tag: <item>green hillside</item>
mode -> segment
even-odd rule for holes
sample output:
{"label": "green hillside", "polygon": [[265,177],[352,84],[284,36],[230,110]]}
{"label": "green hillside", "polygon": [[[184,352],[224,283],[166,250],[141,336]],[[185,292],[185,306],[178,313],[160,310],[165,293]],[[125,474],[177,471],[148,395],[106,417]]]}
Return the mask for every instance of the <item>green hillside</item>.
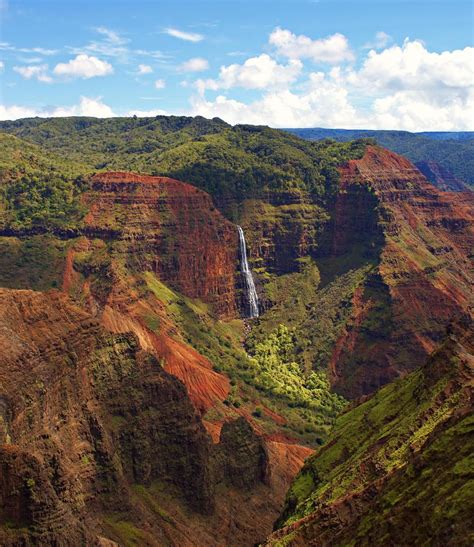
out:
{"label": "green hillside", "polygon": [[305,544],[325,545],[326,538],[332,537],[331,545],[472,545],[469,522],[474,510],[472,492],[474,481],[472,454],[474,438],[474,421],[469,409],[474,375],[472,355],[472,330],[464,325],[455,327],[445,341],[423,367],[403,379],[394,382],[379,390],[374,396],[343,414],[338,418],[326,445],[308,461],[294,482],[287,496],[286,505],[278,526],[296,525],[277,532],[270,543],[277,545]]}
{"label": "green hillside", "polygon": [[309,128],[307,129],[288,129],[290,133],[309,140],[315,141],[328,138],[343,142],[361,138],[373,138],[381,145],[397,153],[405,156],[414,163],[429,161],[434,161],[465,183],[474,186],[474,132],[448,133],[412,133],[405,131],[375,130],[347,130],[337,129]]}
{"label": "green hillside", "polygon": [[232,127],[218,119],[159,116],[155,118],[114,118],[110,119],[78,118],[29,119],[0,123],[0,131],[13,134],[73,162],[87,165],[89,171],[108,170],[123,170],[174,177],[191,183],[222,199],[229,197],[240,199],[260,195],[269,190],[302,190],[320,196],[335,190],[337,175],[335,168],[349,158],[361,157],[365,147],[363,140],[352,143],[312,143],[281,131],[265,127],[243,126]]}

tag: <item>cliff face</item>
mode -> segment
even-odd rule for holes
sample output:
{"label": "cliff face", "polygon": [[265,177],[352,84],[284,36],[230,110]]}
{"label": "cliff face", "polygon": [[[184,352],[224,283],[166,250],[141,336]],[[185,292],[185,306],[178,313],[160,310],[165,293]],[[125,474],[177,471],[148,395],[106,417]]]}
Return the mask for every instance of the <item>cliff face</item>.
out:
{"label": "cliff face", "polygon": [[415,364],[426,357],[440,340],[449,321],[469,313],[471,298],[472,263],[469,257],[474,245],[472,193],[444,193],[431,186],[408,160],[377,147],[369,147],[363,159],[351,161],[341,168],[341,188],[336,198],[325,251],[336,263],[352,256],[349,267],[359,260],[370,260],[377,266],[368,277],[362,290],[354,294],[351,317],[337,340],[331,361],[332,383],[338,391],[350,397],[368,393],[401,374],[414,368]]}
{"label": "cliff face", "polygon": [[133,271],[153,271],[165,282],[187,296],[201,299],[213,305],[217,315],[230,317],[236,315],[236,275],[238,256],[237,233],[235,227],[216,210],[209,195],[193,186],[175,180],[162,177],[141,176],[129,173],[110,172],[92,177],[92,189],[84,195],[84,203],[89,210],[85,220],[88,229],[99,234],[110,232],[115,240],[120,240],[123,263]]}
{"label": "cliff face", "polygon": [[2,487],[0,491],[2,520],[11,523],[11,529],[2,529],[3,544],[20,540],[26,527],[37,544],[52,544],[57,541],[70,545],[92,540],[101,524],[94,518],[94,511],[112,510],[120,505],[127,506],[128,487],[132,483],[150,484],[153,480],[162,480],[176,486],[193,507],[206,513],[213,508],[212,489],[208,463],[210,451],[208,437],[181,384],[162,370],[157,361],[141,352],[133,335],[108,335],[98,323],[59,293],[40,294],[29,291],[10,291],[2,289],[0,295],[1,353],[0,364],[3,434],[1,442]]}
{"label": "cliff face", "polygon": [[315,254],[319,244],[319,240],[324,227],[329,218],[327,211],[321,206],[314,203],[310,195],[301,191],[288,191],[274,196],[270,194],[266,199],[254,200],[247,200],[243,203],[240,222],[244,228],[250,249],[250,259],[255,270],[260,273],[264,272],[279,275],[297,271],[299,266],[298,259]]}
{"label": "cliff face", "polygon": [[318,454],[308,460],[289,491],[284,512],[278,522],[278,530],[270,536],[267,545],[346,545],[352,542],[358,545],[421,544],[428,538],[432,545],[468,545],[472,542],[470,515],[474,509],[471,485],[469,481],[473,444],[473,397],[472,384],[474,373],[472,326],[464,324],[451,329],[448,337],[421,368],[406,377],[383,388],[372,397],[357,405],[339,417],[329,441]]}
{"label": "cliff face", "polygon": [[130,541],[130,534],[146,545],[192,545],[217,544],[220,537],[227,537],[229,545],[251,544],[263,539],[278,511],[283,490],[268,481],[272,459],[267,456],[264,440],[255,434],[244,419],[224,425],[219,444],[212,443],[181,382],[164,371],[155,358],[141,350],[137,338],[130,334],[110,334],[92,317],[59,292],[42,293],[0,289],[0,540],[3,545],[23,545],[30,541],[37,545],[96,545],[105,537],[122,544]]}

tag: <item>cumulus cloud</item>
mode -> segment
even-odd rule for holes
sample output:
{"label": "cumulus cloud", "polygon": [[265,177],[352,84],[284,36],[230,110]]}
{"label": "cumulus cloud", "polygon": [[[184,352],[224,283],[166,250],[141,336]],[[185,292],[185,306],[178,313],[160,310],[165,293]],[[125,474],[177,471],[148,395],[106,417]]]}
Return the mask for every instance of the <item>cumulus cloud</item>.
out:
{"label": "cumulus cloud", "polygon": [[13,70],[19,74],[24,78],[29,80],[32,79],[36,79],[41,82],[46,83],[52,83],[52,78],[47,74],[48,68],[48,64],[43,64],[41,65],[19,66],[14,66]]}
{"label": "cumulus cloud", "polygon": [[354,60],[354,55],[350,48],[347,38],[342,34],[336,33],[326,38],[318,39],[314,40],[304,35],[296,35],[288,30],[277,28],[270,34],[269,41],[270,45],[274,46],[278,54],[293,59],[310,59],[316,62],[321,62],[334,64]]}
{"label": "cumulus cloud", "polygon": [[388,96],[375,99],[373,107],[373,120],[377,128],[393,128],[411,131],[432,130],[474,130],[474,90],[469,90],[464,97],[449,94],[443,94],[436,96],[423,91],[400,91]]}
{"label": "cumulus cloud", "polygon": [[263,124],[278,127],[342,126],[349,123],[357,125],[359,123],[355,109],[350,103],[348,97],[348,91],[327,79],[323,73],[312,73],[307,83],[305,91],[298,93],[287,89],[268,91],[260,98],[248,104],[228,98],[222,95],[218,96],[215,100],[209,101],[201,96],[194,97],[192,101],[192,109],[193,113],[209,117],[219,116],[230,123],[242,123]]}
{"label": "cumulus cloud", "polygon": [[371,50],[359,71],[350,73],[348,77],[348,83],[367,89],[371,88],[375,91],[386,90],[394,91],[407,90],[430,90],[436,94],[443,89],[459,90],[474,86],[474,47],[467,47],[461,50],[445,51],[441,53],[429,52],[421,42],[405,40],[402,46],[394,45],[380,52]]}
{"label": "cumulus cloud", "polygon": [[[327,127],[422,130],[474,130],[474,47],[438,53],[428,51],[420,41],[406,40],[401,46],[394,45],[379,51],[373,49],[367,53],[359,69],[343,64],[304,76],[294,64],[295,73],[277,69],[280,65],[269,55],[249,59],[242,65],[222,66],[218,80],[198,80],[196,84],[200,93],[192,98],[191,112],[211,117],[218,116],[231,123],[241,122],[273,125],[277,127]],[[205,95],[206,90],[230,90],[236,86],[262,90],[262,95],[250,102],[240,102],[224,93],[210,101]]]}
{"label": "cumulus cloud", "polygon": [[44,117],[84,116],[98,117],[103,118],[115,116],[113,110],[103,102],[101,97],[91,97],[81,96],[79,104],[68,106],[59,106],[40,109],[15,105],[8,106],[4,105],[0,105],[0,120],[9,120],[35,116]]}
{"label": "cumulus cloud", "polygon": [[66,63],[60,63],[56,65],[53,71],[56,76],[65,76],[63,77],[88,79],[94,77],[101,76],[105,76],[113,73],[113,68],[111,64],[96,57],[84,54],[80,54]]}
{"label": "cumulus cloud", "polygon": [[154,84],[155,88],[157,89],[161,89],[165,88],[166,84],[165,80],[161,79],[157,79]]}
{"label": "cumulus cloud", "polygon": [[247,59],[243,64],[233,64],[221,67],[218,79],[212,80],[198,81],[197,85],[201,92],[207,89],[215,90],[222,89],[229,89],[235,87],[240,87],[248,89],[265,89],[269,87],[273,87],[289,85],[296,80],[302,69],[302,62],[296,59],[291,59],[287,65],[279,64],[267,54],[263,54],[259,56]]}
{"label": "cumulus cloud", "polygon": [[19,105],[5,106],[7,105],[0,104],[0,120],[12,120],[37,116],[39,115],[37,110],[33,108],[25,106]]}
{"label": "cumulus cloud", "polygon": [[139,64],[138,67],[137,72],[139,75],[143,75],[152,73],[153,71],[152,67],[148,65],[144,64]]}
{"label": "cumulus cloud", "polygon": [[188,60],[182,63],[177,69],[181,72],[201,72],[207,70],[209,67],[209,62],[205,59],[200,57],[196,57]]}
{"label": "cumulus cloud", "polygon": [[178,29],[174,28],[167,28],[163,30],[167,34],[173,37],[186,41],[194,42],[194,43],[202,41],[204,38],[204,36],[198,33],[188,32],[182,31]]}

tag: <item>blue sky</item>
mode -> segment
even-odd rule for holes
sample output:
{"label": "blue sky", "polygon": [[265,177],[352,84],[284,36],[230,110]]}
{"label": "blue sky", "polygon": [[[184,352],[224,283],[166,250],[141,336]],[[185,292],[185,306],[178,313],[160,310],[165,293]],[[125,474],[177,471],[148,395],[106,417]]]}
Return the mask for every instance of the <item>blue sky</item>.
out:
{"label": "blue sky", "polygon": [[267,0],[160,1],[88,0],[0,0],[1,26],[0,46],[1,94],[0,118],[7,119],[35,115],[154,115],[159,113],[219,116],[231,123],[245,122],[284,126],[366,127],[417,130],[474,129],[473,3],[465,0],[394,0]]}

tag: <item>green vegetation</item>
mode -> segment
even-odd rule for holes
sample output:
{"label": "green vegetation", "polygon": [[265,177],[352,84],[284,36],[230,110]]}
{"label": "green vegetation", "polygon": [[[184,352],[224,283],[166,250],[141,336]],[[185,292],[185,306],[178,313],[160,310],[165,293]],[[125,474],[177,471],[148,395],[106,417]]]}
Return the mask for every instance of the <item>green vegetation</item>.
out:
{"label": "green vegetation", "polygon": [[[21,228],[43,223],[62,226],[78,219],[81,211],[76,195],[84,189],[84,182],[79,175],[100,170],[123,170],[169,176],[189,182],[207,191],[218,200],[260,197],[269,191],[302,192],[321,199],[330,195],[336,190],[338,178],[337,166],[351,158],[361,157],[365,149],[365,140],[346,143],[326,142],[312,143],[280,131],[265,127],[243,126],[232,127],[217,119],[158,116],[154,118],[118,118],[102,120],[88,118],[34,119],[0,123],[0,130],[37,144],[49,152],[44,153],[36,146],[3,134],[5,157],[0,162],[3,173],[3,200],[9,213],[6,222]],[[10,148],[15,150],[13,165],[5,158],[11,157]],[[18,147],[25,147],[25,153],[18,153]],[[68,159],[60,161],[55,154]]]}
{"label": "green vegetation", "polygon": [[426,161],[434,161],[446,169],[462,181],[474,186],[474,132],[434,133],[417,134],[403,131],[351,130],[325,129],[317,128],[315,129],[295,129],[289,130],[291,133],[310,140],[317,140],[330,138],[341,142],[350,141],[355,139],[368,138],[374,139],[378,144],[406,157],[415,163]]}
{"label": "green vegetation", "polygon": [[345,405],[345,400],[330,391],[330,386],[324,371],[311,371],[307,376],[301,369],[299,365],[292,360],[295,342],[295,335],[285,325],[280,325],[277,330],[273,332],[263,341],[256,344],[250,362],[249,370],[255,387],[276,397],[282,397],[289,401],[290,406],[297,406],[316,410],[321,414],[334,418]]}
{"label": "green vegetation", "polygon": [[[361,498],[361,519],[338,535],[337,545],[344,544],[347,538],[358,538],[364,544],[383,544],[389,538],[400,537],[405,543],[418,544],[421,539],[450,530],[461,537],[469,527],[462,524],[473,509],[472,441],[474,430],[474,420],[465,407],[466,387],[462,381],[469,351],[469,332],[460,329],[455,336],[451,335],[423,367],[406,377],[384,387],[368,400],[339,416],[327,444],[314,456],[308,460],[288,492],[285,510],[279,524],[284,525],[316,512],[350,495],[357,495],[373,485],[378,484],[375,497]],[[421,528],[406,528],[415,509]],[[397,526],[401,527],[400,532],[395,532]]]}
{"label": "green vegetation", "polygon": [[45,235],[21,239],[13,237],[0,237],[0,286],[12,288],[43,290],[61,287],[66,243],[55,238]]}
{"label": "green vegetation", "polygon": [[10,135],[0,134],[0,228],[7,226],[16,230],[27,229],[39,226],[51,229],[57,227],[77,227],[77,223],[84,212],[80,204],[79,196],[85,187],[84,179],[79,175],[87,171],[85,166],[62,159],[31,144]]}
{"label": "green vegetation", "polygon": [[106,529],[114,539],[118,540],[123,547],[130,547],[142,545],[150,539],[144,531],[136,527],[133,523],[126,519],[128,515],[124,514],[122,515],[117,513],[104,518],[104,522]]}
{"label": "green vegetation", "polygon": [[[307,371],[292,359],[297,354],[295,333],[284,325],[280,325],[273,331],[252,335],[252,345],[245,350],[241,345],[243,321],[222,322],[212,317],[207,306],[201,302],[184,297],[166,286],[151,273],[145,273],[146,287],[164,304],[173,321],[179,326],[185,342],[196,349],[213,363],[215,370],[226,374],[231,379],[231,392],[224,403],[231,407],[246,407],[257,419],[261,420],[263,428],[272,427],[260,405],[264,406],[286,418],[288,429],[306,442],[320,444],[325,438],[337,414],[346,404],[345,400],[331,392],[325,370]],[[254,401],[261,401],[256,407]],[[212,415],[206,417],[212,420]]]}

